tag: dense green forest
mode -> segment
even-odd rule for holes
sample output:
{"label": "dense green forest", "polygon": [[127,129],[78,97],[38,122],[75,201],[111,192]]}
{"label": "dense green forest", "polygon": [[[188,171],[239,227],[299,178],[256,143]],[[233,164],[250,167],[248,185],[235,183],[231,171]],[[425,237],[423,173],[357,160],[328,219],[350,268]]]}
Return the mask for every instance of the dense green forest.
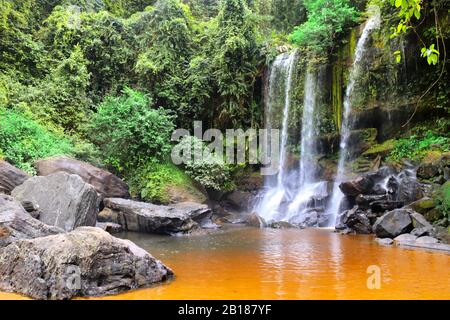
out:
{"label": "dense green forest", "polygon": [[[190,187],[194,182],[216,189],[230,189],[233,185],[233,177],[243,170],[242,166],[224,164],[217,159],[207,159],[204,163],[179,169],[168,160],[171,147],[170,136],[173,129],[179,127],[191,129],[193,119],[203,121],[204,125],[221,129],[258,127],[263,124],[263,85],[267,67],[282,48],[298,48],[302,63],[325,63],[339,59],[339,47],[348,44],[348,33],[366,18],[367,1],[357,0],[118,0],[0,0],[0,156],[26,171],[33,172],[33,160],[63,153],[107,168],[127,179],[134,194],[148,200],[163,202],[167,201],[163,185],[168,183]],[[392,37],[418,37],[426,50],[414,52],[422,66],[417,92],[424,93],[423,102],[445,117],[449,111],[447,46],[450,31],[447,0],[421,1],[406,0],[393,2],[373,0],[372,4],[380,5],[394,30]],[[438,134],[422,130],[431,144],[447,139],[443,134],[448,126],[448,122],[441,125]],[[404,153],[420,139],[420,135],[405,140],[396,151]],[[411,16],[406,9],[415,2]],[[331,123],[329,131],[338,130]],[[399,56],[397,50],[389,56]]]}

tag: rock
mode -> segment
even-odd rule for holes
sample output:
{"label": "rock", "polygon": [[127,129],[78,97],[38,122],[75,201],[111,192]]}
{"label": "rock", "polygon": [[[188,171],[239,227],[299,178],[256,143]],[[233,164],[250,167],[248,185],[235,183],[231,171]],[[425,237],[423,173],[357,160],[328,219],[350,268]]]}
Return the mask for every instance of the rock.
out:
{"label": "rock", "polygon": [[430,234],[433,230],[433,226],[425,219],[423,215],[414,211],[411,211],[410,214],[414,228],[421,228],[426,229]]}
{"label": "rock", "polygon": [[367,234],[371,233],[371,224],[369,219],[362,210],[356,206],[350,210],[345,211],[340,218],[340,223],[344,226],[351,229],[357,233],[363,234]]}
{"label": "rock", "polygon": [[249,192],[247,192],[236,190],[225,196],[225,200],[229,203],[235,208],[243,210],[248,210],[250,206],[250,202],[252,198],[252,194]]}
{"label": "rock", "polygon": [[421,214],[424,214],[429,211],[435,208],[436,204],[435,206],[434,200],[428,197],[424,197],[420,199],[409,204],[408,207]]}
{"label": "rock", "polygon": [[284,221],[277,221],[272,223],[268,226],[271,228],[278,229],[284,229],[295,228],[297,227],[288,222]]}
{"label": "rock", "polygon": [[436,208],[433,209],[423,214],[427,221],[429,221],[433,222],[438,220],[442,218],[443,216],[443,212],[440,210]]}
{"label": "rock", "polygon": [[395,209],[400,208],[403,206],[403,202],[399,201],[389,200],[381,200],[379,201],[374,201],[369,205],[370,209],[374,212],[381,212],[390,211]]}
{"label": "rock", "polygon": [[412,220],[410,216],[410,210],[406,209],[396,209],[386,213],[382,216],[378,218],[373,226],[372,230],[378,237],[383,238],[387,237],[394,238],[403,233],[407,233],[413,229]]}
{"label": "rock", "polygon": [[101,229],[111,234],[113,234],[118,233],[122,231],[122,226],[118,224],[110,222],[97,222],[96,225],[96,227]]}
{"label": "rock", "polygon": [[381,194],[367,195],[359,194],[356,198],[356,203],[360,208],[367,209],[371,206],[369,205],[375,201],[386,201],[387,199],[387,194],[383,193],[385,194]]}
{"label": "rock", "polygon": [[427,228],[414,228],[410,233],[410,234],[415,236],[418,237],[430,235],[430,230]]}
{"label": "rock", "polygon": [[410,234],[402,234],[394,238],[394,241],[397,243],[414,242],[417,238],[417,236]]}
{"label": "rock", "polygon": [[129,198],[130,196],[127,185],[122,180],[112,173],[96,167],[88,163],[65,157],[55,157],[37,161],[35,165],[38,175],[45,176],[58,172],[65,172],[71,174],[75,174],[79,176],[87,183],[93,186],[97,192],[106,198],[116,197],[123,198]]}
{"label": "rock", "polygon": [[360,194],[368,194],[374,186],[374,182],[370,177],[366,175],[362,175],[355,178],[351,180],[344,182],[339,185],[340,190],[345,194],[343,195],[354,197],[358,196]]}
{"label": "rock", "polygon": [[40,215],[39,207],[32,202],[30,201],[22,201],[21,204],[24,209],[34,218],[37,219],[39,219]]}
{"label": "rock", "polygon": [[20,293],[36,299],[69,299],[76,296],[96,296],[114,294],[129,290],[151,285],[158,282],[165,281],[174,274],[171,270],[144,250],[129,241],[116,238],[99,228],[87,227],[81,227],[71,232],[29,240],[20,240],[0,251],[0,290],[4,291]]}
{"label": "rock", "polygon": [[59,172],[46,176],[37,176],[29,179],[12,191],[12,196],[20,201],[30,201],[39,207],[40,213],[39,220],[49,225],[57,226],[69,232],[79,226],[95,226],[98,209],[98,197],[97,193],[93,187],[85,182],[77,175],[70,174],[63,172]]}
{"label": "rock", "polygon": [[293,224],[303,228],[312,227],[318,227],[319,222],[319,218],[320,216],[318,211],[314,209],[311,209],[306,212],[302,213],[302,214],[290,219],[289,222]]}
{"label": "rock", "polygon": [[112,222],[120,224],[124,230],[163,234],[186,233],[193,231],[200,227],[196,221],[202,220],[212,212],[207,205],[187,202],[169,206],[159,205],[117,198],[108,198],[104,200],[105,209],[99,215],[99,221],[105,222]]}
{"label": "rock", "polygon": [[418,200],[423,197],[423,195],[420,184],[415,178],[409,177],[403,177],[400,182],[398,188],[396,196],[396,200],[399,201],[403,202],[404,204],[408,204],[417,200]]}
{"label": "rock", "polygon": [[376,238],[375,240],[378,244],[386,246],[389,246],[393,244],[393,240],[390,238]]}
{"label": "rock", "polygon": [[439,242],[438,239],[428,236],[424,236],[417,238],[415,242],[418,244],[434,244]]}
{"label": "rock", "polygon": [[435,177],[439,175],[439,167],[437,164],[431,163],[422,163],[417,169],[417,176],[422,179],[430,179]]}
{"label": "rock", "polygon": [[30,176],[26,173],[3,160],[0,160],[0,193],[4,193],[9,194],[16,187],[20,185],[27,180]]}
{"label": "rock", "polygon": [[266,223],[264,219],[255,213],[251,213],[246,219],[246,224],[253,227],[262,228],[266,226]]}
{"label": "rock", "polygon": [[15,201],[11,196],[0,194],[0,248],[8,245],[13,242],[23,239],[32,239],[34,238],[57,234],[63,232],[63,230],[57,227],[49,226],[30,216],[24,209],[19,202]]}

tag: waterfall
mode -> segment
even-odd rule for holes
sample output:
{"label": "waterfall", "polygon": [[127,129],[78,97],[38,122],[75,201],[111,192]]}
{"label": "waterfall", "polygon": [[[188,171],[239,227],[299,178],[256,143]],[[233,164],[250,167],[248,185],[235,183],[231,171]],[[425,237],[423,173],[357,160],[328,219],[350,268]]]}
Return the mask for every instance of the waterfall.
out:
{"label": "waterfall", "polygon": [[[259,202],[255,209],[266,221],[277,220],[278,209],[286,193],[285,184],[285,172],[286,150],[288,135],[288,123],[290,104],[290,94],[295,61],[296,57],[296,50],[291,53],[284,53],[277,56],[270,69],[268,85],[268,91],[266,95],[266,125],[267,129],[271,129],[273,125],[278,99],[278,94],[283,95],[282,109],[283,109],[281,125],[281,141],[279,153],[280,155],[279,159],[277,181],[274,187],[269,180]],[[281,85],[284,85],[284,90],[281,92],[277,92]]]}
{"label": "waterfall", "polygon": [[[268,128],[272,128],[274,114],[277,100],[275,95],[280,83],[284,84],[284,90],[278,93],[283,95],[283,109],[281,125],[281,136],[279,169],[276,182],[271,184],[269,178],[265,188],[260,195],[259,201],[254,210],[267,221],[286,221],[304,226],[305,220],[304,212],[315,207],[315,199],[326,196],[327,182],[315,182],[316,170],[315,157],[317,153],[314,140],[317,135],[315,121],[317,78],[315,71],[309,70],[306,74],[304,88],[304,100],[300,146],[301,154],[298,167],[291,168],[286,164],[288,133],[288,122],[290,106],[292,81],[296,53],[292,52],[289,56],[285,54],[278,56],[272,65],[270,73],[266,98],[266,124]],[[318,219],[307,220],[314,225],[318,225]],[[284,83],[279,78],[280,74],[284,76]]]}
{"label": "waterfall", "polygon": [[354,60],[350,72],[349,79],[345,94],[343,118],[341,127],[340,150],[338,165],[333,188],[329,211],[332,215],[332,224],[334,225],[339,211],[340,204],[343,198],[343,195],[339,188],[339,185],[345,177],[345,165],[350,159],[349,141],[352,128],[352,124],[349,119],[352,109],[352,96],[355,83],[360,75],[364,61],[366,50],[366,45],[370,35],[373,30],[379,27],[380,23],[380,13],[376,6],[375,11],[368,20],[358,41],[356,47]]}

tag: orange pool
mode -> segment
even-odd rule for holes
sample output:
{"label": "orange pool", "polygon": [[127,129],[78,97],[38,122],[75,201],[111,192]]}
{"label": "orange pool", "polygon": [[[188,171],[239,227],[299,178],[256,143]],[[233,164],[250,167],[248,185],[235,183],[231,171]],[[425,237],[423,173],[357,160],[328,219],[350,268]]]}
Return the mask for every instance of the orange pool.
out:
{"label": "orange pool", "polygon": [[[326,229],[286,230],[260,229],[241,227],[235,227],[206,236],[174,237],[153,236],[133,233],[125,233],[121,235],[132,240],[160,259],[173,269],[176,275],[175,279],[165,284],[114,296],[103,297],[103,299],[450,299],[450,254],[379,246],[371,236],[355,235],[340,235]],[[0,293],[0,299],[14,299],[23,297],[14,294]],[[373,286],[374,269],[379,271],[379,288]]]}

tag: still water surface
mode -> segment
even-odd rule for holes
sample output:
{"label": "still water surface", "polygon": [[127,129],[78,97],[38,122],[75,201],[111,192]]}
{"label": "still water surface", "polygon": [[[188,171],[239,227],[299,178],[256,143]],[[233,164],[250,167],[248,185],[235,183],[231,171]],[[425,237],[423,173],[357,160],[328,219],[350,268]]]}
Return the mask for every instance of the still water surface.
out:
{"label": "still water surface", "polygon": [[[357,235],[340,235],[326,229],[285,230],[261,229],[242,227],[233,227],[204,236],[170,237],[131,233],[123,233],[118,236],[132,240],[161,260],[174,270],[176,278],[168,283],[150,288],[138,290],[115,296],[103,297],[110,299],[450,299],[450,254],[379,246],[371,236]],[[381,287],[377,289],[367,289],[367,268],[372,265],[379,266],[381,273]],[[0,293],[0,298],[16,298],[21,296]]]}

